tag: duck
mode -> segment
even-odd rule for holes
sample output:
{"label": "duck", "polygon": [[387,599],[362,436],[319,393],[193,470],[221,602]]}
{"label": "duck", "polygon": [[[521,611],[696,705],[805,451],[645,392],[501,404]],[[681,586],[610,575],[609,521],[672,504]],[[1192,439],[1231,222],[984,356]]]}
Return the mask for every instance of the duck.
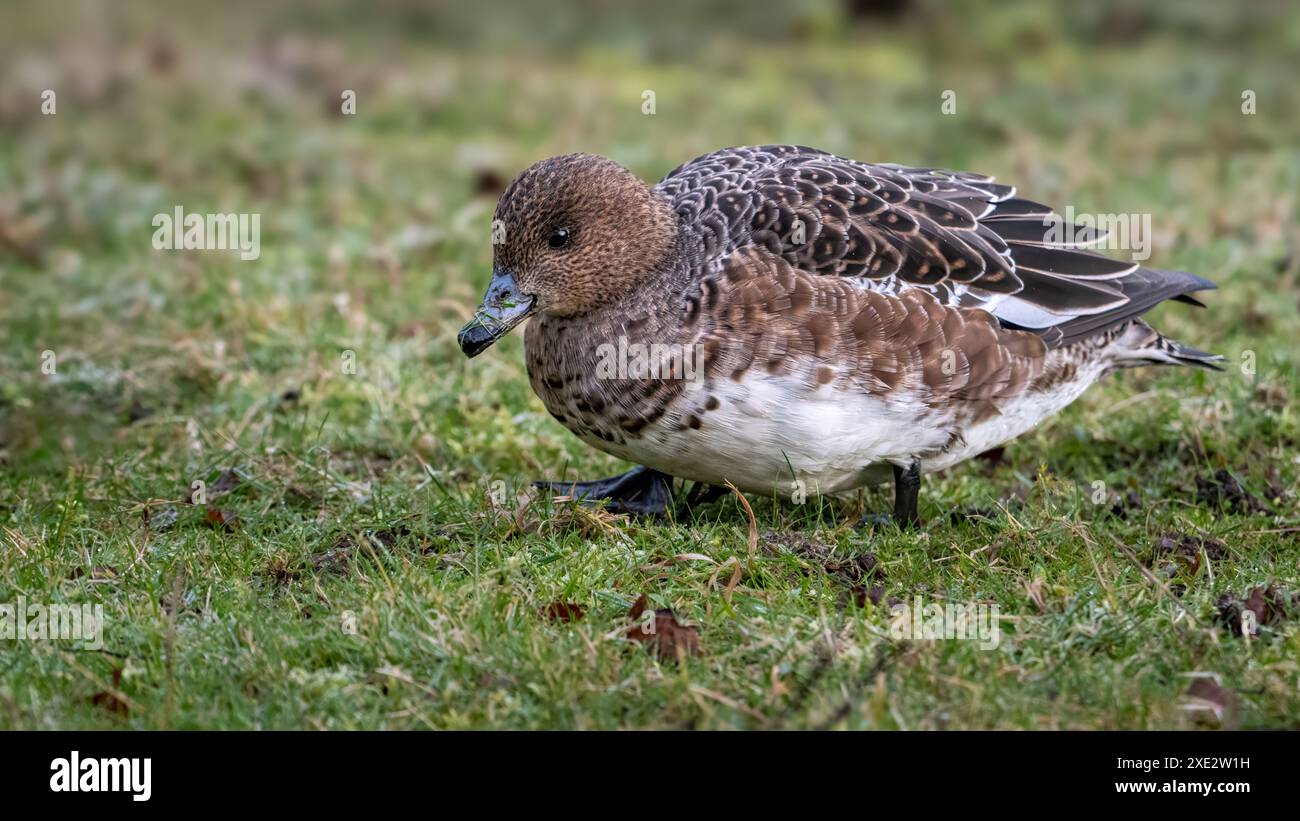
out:
{"label": "duck", "polygon": [[1076,400],[1089,386],[1118,369],[1160,364],[1218,370],[1221,358],[1163,336],[1141,317],[1166,299],[1205,307],[1193,294],[1216,286],[1198,275],[1114,258],[1092,250],[1107,235],[1096,227],[1064,223],[1056,211],[983,174],[858,161],[800,145],[726,147],[685,162],[651,187],[614,160],[583,152],[548,158],[523,170],[502,193],[493,218],[493,272],[482,303],[458,335],[459,348],[472,359],[527,319],[524,346],[529,383],[550,415],[590,447],[637,465],[621,476],[587,481],[538,481],[537,486],[634,515],[664,515],[672,510],[674,479],[692,482],[691,499],[714,498],[724,488],[800,499],[894,481],[894,511],[881,517],[903,528],[917,527],[920,479],[1020,437]]}

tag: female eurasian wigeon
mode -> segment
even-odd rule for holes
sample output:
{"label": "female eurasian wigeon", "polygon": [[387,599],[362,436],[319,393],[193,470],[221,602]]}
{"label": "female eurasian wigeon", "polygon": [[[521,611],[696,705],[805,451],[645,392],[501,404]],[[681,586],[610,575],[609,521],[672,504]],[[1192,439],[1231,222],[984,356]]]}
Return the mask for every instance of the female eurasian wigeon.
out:
{"label": "female eurasian wigeon", "polygon": [[458,336],[463,351],[472,358],[529,316],[525,345],[531,386],[555,418],[590,446],[643,466],[611,480],[544,485],[636,513],[664,512],[671,503],[672,476],[757,493],[836,493],[895,478],[895,522],[915,524],[920,473],[946,468],[1031,430],[1113,369],[1153,363],[1215,368],[1217,357],[1167,339],[1138,317],[1167,298],[1199,305],[1189,294],[1215,285],[1193,274],[1144,267],[1079,249],[1105,234],[1065,224],[1046,206],[1015,196],[1015,189],[976,174],[857,162],[803,146],[732,147],[704,155],[672,171],[652,189],[611,159],[581,153],[551,158],[526,169],[504,192],[496,211],[493,277],[480,311]]}

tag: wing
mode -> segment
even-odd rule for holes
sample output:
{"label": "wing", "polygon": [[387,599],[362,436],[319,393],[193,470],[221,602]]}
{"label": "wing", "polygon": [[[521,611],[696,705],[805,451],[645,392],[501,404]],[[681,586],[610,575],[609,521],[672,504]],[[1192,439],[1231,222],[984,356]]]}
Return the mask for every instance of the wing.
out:
{"label": "wing", "polygon": [[1156,271],[1084,250],[1107,236],[1104,232],[1064,223],[1050,207],[1016,196],[1015,189],[978,174],[858,162],[799,145],[728,148],[697,158],[668,174],[657,186],[686,224],[695,229],[705,261],[714,264],[739,249],[760,245],[799,269],[823,275],[846,277],[873,291],[894,293],[923,288],[946,305],[986,309],[1007,326],[1034,330],[1055,347],[1106,329],[1166,299],[1215,286],[1189,274]]}

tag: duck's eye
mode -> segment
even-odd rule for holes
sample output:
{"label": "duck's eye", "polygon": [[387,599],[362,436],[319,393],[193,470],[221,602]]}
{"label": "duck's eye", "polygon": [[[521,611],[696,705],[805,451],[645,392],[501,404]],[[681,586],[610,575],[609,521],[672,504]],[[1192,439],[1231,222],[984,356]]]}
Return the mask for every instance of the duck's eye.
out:
{"label": "duck's eye", "polygon": [[561,228],[552,232],[548,238],[548,246],[552,249],[559,249],[564,247],[569,243],[570,237],[570,230]]}

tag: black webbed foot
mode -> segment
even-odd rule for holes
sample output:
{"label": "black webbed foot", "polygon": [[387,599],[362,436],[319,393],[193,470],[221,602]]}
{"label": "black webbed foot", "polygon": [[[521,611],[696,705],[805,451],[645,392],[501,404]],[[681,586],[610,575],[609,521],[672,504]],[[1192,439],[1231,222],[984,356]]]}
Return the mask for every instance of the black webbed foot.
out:
{"label": "black webbed foot", "polygon": [[606,479],[581,482],[536,481],[532,486],[561,495],[567,495],[587,503],[607,502],[607,509],[611,512],[647,516],[666,516],[672,507],[672,477],[643,466],[638,466],[627,473]]}

